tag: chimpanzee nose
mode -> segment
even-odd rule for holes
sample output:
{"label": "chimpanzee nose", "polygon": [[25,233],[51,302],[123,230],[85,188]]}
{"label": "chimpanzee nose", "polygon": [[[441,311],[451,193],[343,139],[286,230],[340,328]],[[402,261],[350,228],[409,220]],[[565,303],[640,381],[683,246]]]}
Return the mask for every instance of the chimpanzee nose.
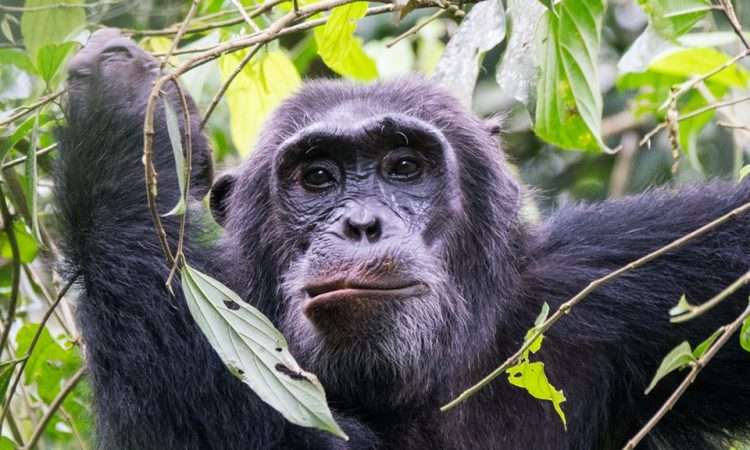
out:
{"label": "chimpanzee nose", "polygon": [[366,209],[362,208],[344,218],[344,235],[351,240],[356,241],[361,241],[364,237],[370,242],[376,242],[381,237],[382,231],[382,225],[381,220],[378,215]]}

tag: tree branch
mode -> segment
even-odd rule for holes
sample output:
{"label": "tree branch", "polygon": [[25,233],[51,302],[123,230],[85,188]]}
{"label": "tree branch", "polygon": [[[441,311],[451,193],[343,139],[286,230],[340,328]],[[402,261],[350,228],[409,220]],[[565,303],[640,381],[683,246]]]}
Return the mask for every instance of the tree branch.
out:
{"label": "tree branch", "polygon": [[511,366],[517,362],[521,356],[532,344],[538,337],[544,333],[592,292],[598,288],[612,281],[625,273],[636,269],[667,253],[679,249],[693,240],[700,237],[747,212],[750,211],[750,201],[688,234],[604,276],[593,281],[585,288],[569,300],[559,306],[555,313],[535,329],[534,333],[526,339],[522,346],[496,369],[476,384],[464,391],[456,398],[440,408],[442,412],[449,411],[472,396],[504,372]]}

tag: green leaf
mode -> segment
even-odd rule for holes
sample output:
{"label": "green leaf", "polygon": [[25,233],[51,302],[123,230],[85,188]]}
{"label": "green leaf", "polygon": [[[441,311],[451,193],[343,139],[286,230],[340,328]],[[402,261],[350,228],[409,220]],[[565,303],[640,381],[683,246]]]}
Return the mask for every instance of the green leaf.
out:
{"label": "green leaf", "polygon": [[0,402],[4,403],[6,394],[8,389],[11,378],[14,372],[15,363],[5,363],[0,369]]}
{"label": "green leaf", "polygon": [[177,114],[171,104],[166,98],[162,97],[166,120],[168,134],[173,152],[180,191],[180,198],[176,206],[163,216],[179,215],[178,216],[184,215],[186,208],[185,158],[182,143],[182,134],[179,125]]}
{"label": "green leaf", "polygon": [[740,335],[740,343],[743,349],[750,352],[750,317],[749,319],[744,320],[741,328]]}
{"label": "green leaf", "polygon": [[694,25],[705,16],[711,9],[711,4],[709,0],[637,0],[642,8],[649,16],[650,22],[656,31],[667,39],[674,39],[691,30]]}
{"label": "green leaf", "polygon": [[[538,352],[541,348],[545,336],[540,333],[534,340],[516,364],[507,369],[508,379],[511,384],[524,389],[535,398],[552,402],[554,408],[561,419],[565,428],[567,429],[567,421],[561,405],[566,399],[562,390],[558,390],[549,382],[544,369],[544,362],[530,362],[530,355]],[[549,305],[545,302],[542,307],[541,311],[535,321],[535,325],[527,331],[524,344],[527,344],[547,318],[549,314]]]}
{"label": "green leaf", "polygon": [[38,213],[38,192],[37,187],[38,177],[37,154],[39,131],[39,112],[35,116],[34,126],[31,133],[31,145],[25,163],[25,189],[27,202],[27,206],[30,216],[30,223],[28,224],[32,231],[32,234],[38,242],[42,242],[41,234],[39,226]]}
{"label": "green leaf", "polygon": [[664,357],[654,377],[644,393],[649,394],[660,380],[673,371],[686,367],[696,359],[688,342],[683,342],[677,346]]}
{"label": "green leaf", "polygon": [[[50,334],[46,327],[41,333],[36,345],[28,360],[24,374],[24,381],[26,385],[36,383],[38,396],[48,404],[53,401],[66,379],[70,378],[81,366],[83,361],[76,347],[63,348]],[[27,323],[19,331],[16,337],[18,356],[24,356],[28,351],[34,335],[39,328],[39,324]]]}
{"label": "green leaf", "polygon": [[603,15],[606,3],[602,0],[564,0],[554,6],[557,15],[548,10],[543,17],[539,43],[541,75],[537,90],[537,99],[535,117],[535,133],[548,142],[565,149],[595,151],[609,150],[601,137],[601,118],[603,105],[598,78],[598,56]]}
{"label": "green leaf", "polygon": [[[83,7],[56,7],[24,12],[21,18],[21,30],[26,48],[32,60],[36,60],[38,51],[43,47],[50,44],[56,44],[67,41],[73,34],[83,29],[86,23],[86,15]],[[79,5],[84,3],[80,0],[26,0],[25,6],[30,8],[52,6],[59,4]]]}
{"label": "green leaf", "polygon": [[719,337],[724,330],[718,329],[710,336],[698,345],[693,351],[693,355],[696,359],[700,359]]}
{"label": "green leaf", "polygon": [[0,437],[0,450],[17,450],[18,448],[13,441],[8,438],[8,437],[4,436]]}
{"label": "green leaf", "polygon": [[31,132],[36,122],[36,116],[32,116],[19,125],[10,136],[3,138],[0,144],[0,162],[2,162],[10,149],[14,147],[17,143]]}
{"label": "green leaf", "polygon": [[567,424],[566,417],[562,409],[561,404],[566,401],[563,391],[555,388],[549,381],[546,375],[543,362],[530,362],[526,359],[515,365],[507,369],[508,377],[509,382],[513,385],[525,389],[529,394],[538,399],[552,402],[554,408],[563,423],[564,426],[567,430]]}
{"label": "green leaf", "polygon": [[36,69],[32,61],[27,54],[27,53],[20,50],[7,48],[5,49],[0,49],[0,60],[5,64],[11,64],[30,74],[36,74]]}
{"label": "green leaf", "polygon": [[[13,226],[20,254],[20,261],[24,264],[29,263],[34,260],[38,253],[39,248],[36,240],[29,233],[25,225],[20,221],[14,221]],[[0,256],[7,260],[13,259],[12,252],[10,244],[7,238],[7,234],[3,232],[0,235]]]}
{"label": "green leaf", "polygon": [[368,6],[367,2],[357,2],[340,6],[333,9],[325,25],[315,29],[314,34],[318,53],[327,66],[340,75],[361,80],[371,80],[376,78],[378,74],[375,62],[363,51],[361,39],[355,36],[357,21],[365,15]]}
{"label": "green leaf", "polygon": [[672,317],[678,316],[690,312],[695,309],[695,306],[690,303],[687,299],[685,294],[682,294],[679,300],[677,305],[669,310],[669,315]]}
{"label": "green leaf", "polygon": [[[728,61],[730,57],[714,49],[702,48],[681,48],[672,46],[650,62],[643,72],[625,73],[617,80],[618,89],[639,89],[640,93],[636,99],[636,115],[651,114],[662,120],[664,112],[660,108],[670,94],[672,87],[695,77],[704,75]],[[705,83],[715,99],[721,99],[729,92],[730,88],[744,88],[750,81],[750,73],[740,65],[734,65],[709,78]],[[690,154],[694,152],[698,135],[714,116],[716,111],[711,110],[679,123],[679,143],[683,150]],[[679,114],[683,115],[708,105],[707,99],[696,90],[683,95],[678,105]],[[621,69],[639,69],[640,64],[620,64]]]}
{"label": "green leaf", "polygon": [[535,328],[540,326],[547,320],[549,313],[550,309],[548,304],[545,302],[542,306],[540,313],[535,320],[534,324]]}
{"label": "green leaf", "polygon": [[433,75],[433,79],[448,87],[450,91],[467,105],[471,104],[473,93],[484,54],[499,44],[505,38],[505,11],[501,0],[485,0],[474,5],[448,43]]}
{"label": "green leaf", "polygon": [[318,428],[348,440],[348,438],[335,421],[328,407],[324,390],[315,375],[302,370],[289,352],[285,338],[261,312],[246,303],[235,293],[221,283],[189,266],[185,265],[182,271],[182,287],[190,312],[198,325],[231,372],[250,387],[260,398],[282,414],[288,421],[301,426]]}
{"label": "green leaf", "polygon": [[37,70],[39,75],[46,83],[50,84],[52,80],[59,71],[67,57],[76,46],[76,42],[66,42],[61,44],[50,44],[40,48],[37,54]]}
{"label": "green leaf", "polygon": [[[236,77],[225,93],[230,113],[230,128],[232,140],[241,156],[249,154],[261,128],[263,122],[271,111],[298,88],[301,83],[301,79],[292,62],[281,50],[258,54]],[[227,79],[244,57],[245,52],[236,52],[224,56],[220,59],[219,65],[223,83]]]}
{"label": "green leaf", "polygon": [[742,167],[739,172],[739,181],[742,181],[749,173],[750,175],[750,165],[746,165]]}

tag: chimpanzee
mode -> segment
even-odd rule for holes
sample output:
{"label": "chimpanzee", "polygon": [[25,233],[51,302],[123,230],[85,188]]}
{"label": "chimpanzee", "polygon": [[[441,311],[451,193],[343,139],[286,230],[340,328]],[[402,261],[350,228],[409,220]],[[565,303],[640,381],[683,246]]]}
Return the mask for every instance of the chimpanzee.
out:
{"label": "chimpanzee", "polygon": [[[748,302],[747,288],[698,319],[681,325],[670,324],[668,311],[684,293],[694,303],[706,301],[750,268],[750,219],[742,215],[705,236],[599,288],[547,333],[542,350],[534,356],[545,363],[550,382],[564,391],[567,431],[550,405],[499,379],[454,410],[442,414],[438,409],[517,350],[545,301],[554,309],[592,281],[750,201],[750,185],[715,182],[675,192],[663,188],[620,200],[566,207],[536,226],[520,217],[522,188],[509,172],[492,130],[434,83],[417,77],[362,85],[330,80],[308,82],[269,117],[254,152],[241,166],[221,175],[210,190],[211,211],[225,231],[218,237],[199,205],[213,184],[210,150],[199,130],[199,115],[190,101],[193,160],[187,262],[221,280],[268,316],[284,332],[299,363],[320,377],[337,420],[352,439],[347,442],[318,431],[289,424],[227,370],[191,318],[178,288],[172,296],[164,284],[171,268],[163,256],[146,201],[142,153],[145,104],[160,67],[152,57],[114,30],[98,31],[69,64],[67,125],[59,131],[60,153],[56,190],[68,274],[78,276],[82,295],[77,312],[94,392],[98,448],[120,450],[208,449],[573,450],[617,450],[648,420],[683,376],[671,374],[647,397],[643,392],[664,355],[683,339],[696,345],[739,314]],[[642,445],[643,449],[724,449],[750,425],[750,357],[733,337]],[[156,111],[155,163],[159,176],[159,207],[164,214],[177,203],[179,188],[161,100]],[[172,246],[176,243],[178,219],[163,218]],[[164,96],[181,112],[175,86],[167,82]]]}

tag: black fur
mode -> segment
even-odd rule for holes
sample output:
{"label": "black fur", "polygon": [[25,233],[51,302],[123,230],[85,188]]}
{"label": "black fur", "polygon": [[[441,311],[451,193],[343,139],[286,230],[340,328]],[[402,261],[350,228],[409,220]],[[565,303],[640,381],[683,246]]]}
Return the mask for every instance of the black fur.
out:
{"label": "black fur", "polygon": [[[357,87],[343,82],[311,82],[272,115],[253,155],[226,179],[212,200],[227,231],[218,243],[203,242],[195,222],[187,261],[221,279],[293,336],[282,284],[293,251],[271,178],[276,151],[288,137],[342,109],[355,115],[400,114],[427,122],[440,131],[455,153],[458,191],[452,194],[460,208],[435,211],[440,223],[435,232],[446,248],[442,255],[451,287],[449,300],[461,304],[457,314],[435,325],[435,347],[402,377],[397,368],[374,366],[345,354],[324,364],[303,353],[294,356],[318,371],[351,441],[347,443],[285,422],[224,368],[187,313],[181,294],[170,298],[163,284],[168,273],[146,205],[141,159],[143,110],[153,74],[148,61],[132,43],[122,42],[128,53],[105,51],[113,36],[101,36],[73,63],[68,126],[60,131],[61,156],[57,176],[57,193],[69,271],[81,271],[83,295],[78,311],[94,391],[99,448],[123,450],[180,449],[392,449],[608,450],[621,448],[664,400],[681,376],[671,375],[648,397],[642,393],[664,354],[683,339],[695,344],[738,315],[749,297],[746,288],[700,319],[685,325],[670,325],[667,311],[684,292],[693,303],[707,300],[750,268],[750,221],[746,216],[597,290],[549,332],[538,358],[545,362],[551,382],[566,392],[567,433],[550,406],[499,379],[454,411],[442,414],[436,409],[496,366],[516,349],[545,301],[555,308],[593,280],[693,230],[750,199],[750,186],[716,183],[676,192],[660,190],[617,201],[565,208],[539,226],[525,225],[519,217],[521,189],[511,177],[487,127],[462,109],[446,92],[418,78]],[[750,356],[732,339],[639,449],[720,449],[748,429]],[[161,208],[167,212],[177,200],[177,184],[162,113],[158,111],[156,151]],[[210,182],[210,153],[204,138],[196,133],[193,144],[195,163],[193,193],[201,198]],[[143,81],[120,84],[107,70],[120,69],[120,57]],[[165,221],[170,237],[176,236],[176,221]]]}

